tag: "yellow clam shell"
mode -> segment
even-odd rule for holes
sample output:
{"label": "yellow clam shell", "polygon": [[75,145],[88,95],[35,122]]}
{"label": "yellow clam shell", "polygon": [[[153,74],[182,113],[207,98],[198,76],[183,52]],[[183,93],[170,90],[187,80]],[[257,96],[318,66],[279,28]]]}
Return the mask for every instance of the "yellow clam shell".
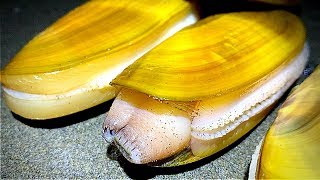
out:
{"label": "yellow clam shell", "polygon": [[300,179],[318,179],[320,176],[319,160],[320,148],[320,89],[319,85],[320,79],[320,66],[318,66],[314,72],[300,85],[295,89],[285,101],[278,113],[278,116],[270,128],[264,140],[260,154],[260,158],[257,163],[257,167],[254,178],[261,179],[277,178]]}
{"label": "yellow clam shell", "polygon": [[290,62],[304,46],[305,36],[305,30],[299,19],[295,16],[283,11],[272,11],[274,12],[256,13],[233,13],[213,16],[205,19],[193,26],[184,29],[155,48],[126,69],[112,81],[112,84],[119,85],[134,89],[161,99],[183,101],[190,101],[208,98],[218,96],[232,92],[238,92],[237,95],[243,94],[246,89],[257,84],[264,78],[270,75],[270,72],[281,68]]}
{"label": "yellow clam shell", "polygon": [[127,68],[113,80],[112,84],[123,88],[111,107],[104,124],[104,136],[107,141],[115,143],[127,159],[134,163],[148,163],[167,158],[165,166],[172,166],[190,163],[211,155],[226,147],[241,137],[259,123],[269,111],[276,100],[281,97],[302,72],[308,56],[308,48],[305,44],[305,29],[300,19],[294,15],[284,11],[272,11],[268,12],[245,12],[216,15],[202,20],[191,26],[185,28],[159,45]]}
{"label": "yellow clam shell", "polygon": [[162,0],[154,2],[145,0],[138,1],[122,0],[118,1],[106,0],[92,0],[73,10],[38,35],[27,44],[11,61],[1,72],[1,81],[4,87],[6,100],[10,109],[21,116],[34,119],[43,119],[57,117],[79,111],[101,103],[115,97],[117,90],[109,85],[110,81],[127,66],[140,57],[149,50],[182,28],[197,21],[190,4],[182,0]]}

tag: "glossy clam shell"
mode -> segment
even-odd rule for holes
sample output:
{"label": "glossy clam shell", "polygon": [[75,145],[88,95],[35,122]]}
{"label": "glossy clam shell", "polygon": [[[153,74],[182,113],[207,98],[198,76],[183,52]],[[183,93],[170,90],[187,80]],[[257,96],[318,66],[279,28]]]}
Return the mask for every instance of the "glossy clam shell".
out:
{"label": "glossy clam shell", "polygon": [[74,89],[88,82],[100,73],[112,68],[126,61],[128,57],[138,54],[144,48],[161,37],[175,23],[186,16],[190,11],[190,5],[181,0],[149,2],[151,1],[130,1],[124,0],[115,2],[113,1],[97,1],[90,1],[74,10],[59,20],[37,36],[24,47],[11,61],[3,70],[1,80],[5,87],[24,92],[38,94],[52,94],[64,92]]}
{"label": "glossy clam shell", "polygon": [[320,88],[319,84],[320,80],[320,66],[318,66],[316,70],[300,85],[295,89],[285,101],[279,111],[276,119],[270,128],[264,140],[260,154],[260,158],[257,163],[257,170],[255,176],[258,179],[278,178],[299,179],[316,179],[320,177],[319,157],[320,151]]}
{"label": "glossy clam shell", "polygon": [[[174,153],[174,157],[166,160],[164,166],[172,166],[190,163],[211,155],[226,147],[241,137],[261,121],[275,103],[299,76],[303,69],[308,57],[308,48],[305,44],[305,31],[301,20],[288,12],[280,11],[273,11],[269,12],[249,12],[222,14],[210,17],[182,30],[152,50],[120,74],[112,83],[122,88],[121,94],[129,93],[135,101],[118,96],[114,102],[105,121],[104,130],[107,141],[113,142],[122,150],[129,161],[136,163],[147,163],[170,157]],[[176,109],[189,113],[190,127],[191,131],[182,131],[183,126],[178,124],[181,120],[181,113],[174,113]],[[184,152],[173,143],[179,138],[185,140],[189,140],[189,148],[183,143]],[[157,134],[165,134],[163,139],[150,142],[147,137],[157,137]],[[162,157],[158,156],[160,147],[166,147],[167,155],[161,151]],[[138,99],[141,94],[148,98]],[[168,111],[159,111],[160,106]]]}
{"label": "glossy clam shell", "polygon": [[303,25],[297,17],[285,11],[271,11],[273,12],[247,13],[233,13],[213,16],[208,18],[193,26],[184,29],[148,53],[126,69],[112,81],[112,84],[119,85],[134,89],[161,99],[183,101],[190,101],[223,95],[232,92],[238,91],[239,95],[268,75],[276,69],[286,65],[293,58],[300,52],[303,47],[305,39],[305,30]]}
{"label": "glossy clam shell", "polygon": [[67,14],[31,40],[10,62],[1,72],[1,81],[4,87],[6,99],[11,110],[24,117],[35,119],[43,119],[62,116],[88,108],[113,98],[117,94],[117,90],[109,85],[110,81],[126,67],[152,48],[182,28],[196,21],[196,17],[190,4],[182,0],[164,0],[153,2],[144,0],[138,1],[121,0],[116,2],[109,0],[102,1],[98,0],[89,1]]}

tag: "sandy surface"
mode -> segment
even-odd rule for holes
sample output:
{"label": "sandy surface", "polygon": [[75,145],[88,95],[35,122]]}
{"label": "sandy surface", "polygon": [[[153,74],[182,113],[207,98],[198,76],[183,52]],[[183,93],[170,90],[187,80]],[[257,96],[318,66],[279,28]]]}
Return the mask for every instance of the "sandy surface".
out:
{"label": "sandy surface", "polygon": [[[200,162],[185,166],[173,168],[155,168],[131,164],[123,158],[115,155],[116,150],[104,141],[101,135],[101,129],[105,114],[109,109],[111,101],[93,108],[67,117],[46,121],[31,121],[12,114],[1,97],[1,178],[105,178],[109,179],[120,178],[131,178],[136,179],[153,178],[157,179],[174,178],[180,179],[185,178],[237,178],[241,179],[246,178],[251,156],[254,151],[255,147],[262,138],[276,115],[276,109],[256,128],[247,135],[228,148],[217,154]],[[84,1],[68,1],[60,0],[47,3],[43,1],[22,1],[1,2],[1,64],[2,68],[30,39],[74,7],[82,3]],[[315,5],[310,3],[303,5],[302,16],[307,28],[309,43],[311,47],[311,54],[307,69],[312,71],[313,67],[320,63],[320,49],[319,45],[320,39],[320,25],[319,21],[320,13],[314,9]],[[307,76],[303,74],[299,82]]]}

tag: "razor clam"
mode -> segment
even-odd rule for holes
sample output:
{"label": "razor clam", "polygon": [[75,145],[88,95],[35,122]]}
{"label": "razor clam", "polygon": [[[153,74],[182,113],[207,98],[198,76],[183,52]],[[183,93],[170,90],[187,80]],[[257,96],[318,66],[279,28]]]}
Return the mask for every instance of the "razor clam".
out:
{"label": "razor clam", "polygon": [[195,22],[197,18],[190,3],[180,0],[162,0],[154,2],[143,0],[138,1],[122,0],[117,1],[107,0],[92,0],[78,7],[63,17],[31,40],[11,61],[1,72],[1,81],[4,91],[4,97],[9,108],[15,113],[27,118],[36,119],[45,119],[63,116],[86,109],[106,101],[115,97],[118,91],[109,85],[110,81],[126,67],[144,54],[180,29]]}
{"label": "razor clam", "polygon": [[266,137],[257,148],[256,152],[253,157],[250,167],[250,178],[265,179],[274,178],[299,179],[316,179],[320,177],[319,157],[320,151],[320,89],[319,85],[320,79],[320,66],[318,66],[314,72],[300,85],[295,89],[293,91],[285,101],[279,111],[277,117],[267,133]]}
{"label": "razor clam", "polygon": [[305,65],[308,55],[308,47],[305,43],[305,29],[300,19],[294,15],[284,11],[270,11],[266,12],[247,12],[220,14],[206,18],[180,31],[165,41],[127,68],[112,81],[112,85],[122,88],[112,105],[104,123],[104,138],[109,142],[113,142],[127,159],[135,164],[148,163],[166,159],[164,166],[172,166],[190,163],[216,153],[241,137],[259,123],[275,103],[300,75]]}

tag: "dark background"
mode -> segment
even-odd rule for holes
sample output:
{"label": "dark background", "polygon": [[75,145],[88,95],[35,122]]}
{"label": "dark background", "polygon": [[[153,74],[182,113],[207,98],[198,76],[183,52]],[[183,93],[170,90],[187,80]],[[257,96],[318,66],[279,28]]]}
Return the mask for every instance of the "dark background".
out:
{"label": "dark background", "polygon": [[[132,178],[136,179],[147,178],[236,178],[242,179],[246,177],[251,155],[273,120],[276,114],[276,110],[271,113],[261,124],[250,133],[225,150],[203,161],[186,166],[174,168],[153,168],[144,166],[134,165],[117,156],[117,151],[104,142],[100,132],[105,112],[107,112],[111,102],[108,102],[96,107],[67,117],[44,121],[33,121],[25,119],[11,113],[6,106],[1,97],[1,178],[106,178]],[[75,7],[86,1],[66,0],[9,0],[11,1],[0,1],[1,25],[1,68],[30,40],[37,34]],[[316,1],[305,1],[299,6],[291,7],[286,9],[300,16],[306,25],[308,42],[311,48],[310,58],[306,72],[311,72],[314,67],[320,62],[320,14]],[[263,6],[238,0],[228,2],[223,1],[197,0],[203,17],[216,13],[245,10],[261,10],[283,8],[278,6]],[[304,78],[309,74],[307,73],[300,77]]]}

